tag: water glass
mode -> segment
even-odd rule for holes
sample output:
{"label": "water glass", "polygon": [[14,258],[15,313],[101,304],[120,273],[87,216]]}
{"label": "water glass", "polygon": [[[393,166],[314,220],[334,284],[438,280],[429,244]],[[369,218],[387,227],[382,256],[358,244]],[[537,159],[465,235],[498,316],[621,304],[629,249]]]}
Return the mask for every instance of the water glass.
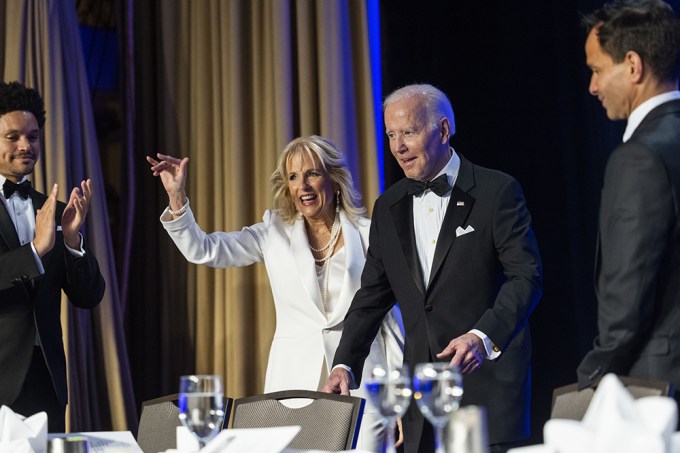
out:
{"label": "water glass", "polygon": [[224,416],[222,383],[218,375],[188,375],[180,377],[179,398],[180,421],[197,439],[201,448],[205,446],[218,432],[222,427]]}
{"label": "water glass", "polygon": [[414,397],[419,408],[424,417],[433,425],[435,433],[435,453],[445,453],[443,438],[444,429],[449,421],[452,413],[458,409],[463,395],[462,375],[457,367],[452,366],[447,362],[417,364],[415,371],[413,381]]}
{"label": "water glass", "polygon": [[366,383],[366,387],[368,395],[387,425],[386,448],[386,453],[395,453],[395,430],[398,418],[403,416],[407,409],[410,403],[412,392],[410,385],[410,378],[408,365],[404,365],[400,368],[392,369],[388,371],[380,365],[372,369],[370,378]]}

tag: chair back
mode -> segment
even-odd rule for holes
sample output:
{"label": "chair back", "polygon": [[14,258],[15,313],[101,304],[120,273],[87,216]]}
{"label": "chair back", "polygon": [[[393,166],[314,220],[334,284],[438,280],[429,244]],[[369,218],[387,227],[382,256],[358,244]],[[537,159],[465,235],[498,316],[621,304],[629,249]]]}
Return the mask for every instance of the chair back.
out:
{"label": "chair back", "polygon": [[[179,393],[166,396],[150,400],[143,402],[137,437],[137,442],[144,453],[157,453],[176,448],[176,427],[180,426],[179,415],[179,407],[178,403]],[[232,398],[224,397],[224,419],[223,426],[227,426],[229,421],[233,400]]]}
{"label": "chair back", "polygon": [[[261,428],[300,425],[301,430],[287,447],[292,449],[307,450],[341,451],[353,449],[356,443],[365,402],[362,398],[304,390],[289,390],[238,399],[234,400],[233,428]],[[302,407],[288,407],[280,402],[284,400],[304,399],[312,402]]]}
{"label": "chair back", "polygon": [[[554,389],[552,403],[551,418],[568,419],[581,421],[594,395],[597,385],[583,389],[579,391],[576,383]],[[671,383],[665,381],[645,379],[622,376],[617,376],[627,390],[630,392],[634,399],[651,396],[674,396],[674,389]]]}

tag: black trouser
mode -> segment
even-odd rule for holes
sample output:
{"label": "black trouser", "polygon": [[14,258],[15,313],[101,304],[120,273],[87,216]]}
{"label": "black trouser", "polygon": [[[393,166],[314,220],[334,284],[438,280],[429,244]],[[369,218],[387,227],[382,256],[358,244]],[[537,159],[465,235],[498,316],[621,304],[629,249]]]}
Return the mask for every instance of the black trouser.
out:
{"label": "black trouser", "polygon": [[43,356],[42,350],[39,346],[35,346],[31,363],[20,393],[14,402],[8,406],[15,412],[24,416],[29,417],[34,414],[43,411],[47,412],[48,420],[48,433],[61,433],[65,432],[65,406],[60,403],[57,397],[50,374]]}

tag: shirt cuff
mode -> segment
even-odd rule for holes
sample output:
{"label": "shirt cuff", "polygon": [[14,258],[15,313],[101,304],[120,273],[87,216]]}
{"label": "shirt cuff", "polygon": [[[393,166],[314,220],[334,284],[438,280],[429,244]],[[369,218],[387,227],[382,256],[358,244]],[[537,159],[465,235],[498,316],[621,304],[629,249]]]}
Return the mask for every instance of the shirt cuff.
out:
{"label": "shirt cuff", "polygon": [[39,272],[41,275],[45,274],[45,271],[43,266],[42,261],[34,245],[32,241],[30,244]]}
{"label": "shirt cuff", "polygon": [[351,368],[349,366],[342,364],[337,364],[332,368],[331,372],[336,369],[340,368],[344,369],[349,372],[350,378],[349,388],[353,390],[358,388],[354,375]]}
{"label": "shirt cuff", "polygon": [[484,345],[487,360],[494,360],[498,358],[501,354],[500,349],[492,342],[488,336],[481,331],[473,329],[468,332],[473,333],[481,339]]}
{"label": "shirt cuff", "polygon": [[72,256],[79,258],[84,256],[85,255],[85,251],[83,249],[83,238],[81,233],[79,233],[80,243],[80,247],[79,245],[80,250],[73,249],[71,248],[64,242],[65,247],[69,252]]}

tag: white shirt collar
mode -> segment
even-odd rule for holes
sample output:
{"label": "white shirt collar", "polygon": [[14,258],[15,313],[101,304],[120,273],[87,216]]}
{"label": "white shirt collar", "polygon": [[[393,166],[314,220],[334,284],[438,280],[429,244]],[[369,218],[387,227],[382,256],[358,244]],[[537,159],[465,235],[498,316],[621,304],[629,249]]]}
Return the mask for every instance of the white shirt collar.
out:
{"label": "white shirt collar", "polygon": [[630,113],[623,137],[623,142],[628,141],[642,121],[648,115],[650,111],[662,104],[673,100],[680,99],[680,91],[677,90],[664,93],[654,96],[642,103]]}
{"label": "white shirt collar", "polygon": [[445,166],[435,177],[435,178],[443,174],[447,174],[447,181],[451,187],[453,187],[457,178],[460,167],[460,158],[452,147],[450,147],[451,155],[450,159]]}

